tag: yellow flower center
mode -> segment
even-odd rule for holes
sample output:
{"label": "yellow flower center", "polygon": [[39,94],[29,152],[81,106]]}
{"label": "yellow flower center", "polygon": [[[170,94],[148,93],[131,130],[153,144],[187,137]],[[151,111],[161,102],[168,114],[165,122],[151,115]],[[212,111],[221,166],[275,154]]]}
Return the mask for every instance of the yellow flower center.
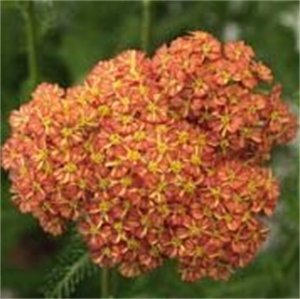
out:
{"label": "yellow flower center", "polygon": [[37,154],[36,157],[37,160],[40,161],[45,161],[48,157],[48,151],[45,149],[40,149]]}
{"label": "yellow flower center", "polygon": [[194,252],[195,256],[200,257],[202,257],[204,253],[204,251],[202,247],[200,246],[198,246],[196,247]]}
{"label": "yellow flower center", "polygon": [[113,225],[114,229],[118,232],[116,233],[121,233],[123,230],[123,226],[122,222],[117,222]]}
{"label": "yellow flower center", "polygon": [[221,73],[219,74],[223,84],[227,84],[231,78],[231,75],[227,72],[223,70],[224,71],[219,72]]}
{"label": "yellow flower center", "polygon": [[141,156],[141,154],[136,150],[130,150],[132,149],[128,150],[127,155],[127,159],[130,161],[134,161],[132,162],[140,160]]}
{"label": "yellow flower center", "polygon": [[132,123],[133,119],[134,118],[130,115],[122,115],[120,118],[120,120],[121,124],[125,126],[131,123]]}
{"label": "yellow flower center", "polygon": [[174,247],[179,248],[182,244],[182,240],[176,237],[173,237],[171,241],[171,243]]}
{"label": "yellow flower center", "polygon": [[91,157],[91,160],[97,164],[99,164],[103,162],[104,161],[104,157],[103,154],[102,154],[98,152],[99,153],[92,153],[90,157]]}
{"label": "yellow flower center", "polygon": [[158,164],[158,162],[156,161],[149,161],[148,166],[148,170],[152,173],[157,173],[159,169]]}
{"label": "yellow flower center", "polygon": [[161,193],[165,191],[168,185],[166,181],[163,180],[159,182],[157,186],[157,191]]}
{"label": "yellow flower center", "polygon": [[189,231],[192,236],[197,236],[201,233],[201,229],[197,226],[195,225],[193,225],[189,227]]}
{"label": "yellow flower center", "polygon": [[73,129],[66,127],[64,127],[61,132],[62,132],[63,137],[67,138],[71,136],[73,133]]}
{"label": "yellow flower center", "polygon": [[230,123],[230,116],[227,114],[220,116],[220,120],[222,125],[222,127],[227,128]]}
{"label": "yellow flower center", "polygon": [[43,126],[44,126],[46,131],[47,131],[52,123],[52,120],[48,118],[42,118],[41,120],[43,124]]}
{"label": "yellow flower center", "polygon": [[127,239],[126,241],[127,245],[130,250],[135,250],[139,249],[140,245],[138,241],[134,239]]}
{"label": "yellow flower center", "polygon": [[180,173],[183,167],[182,163],[180,161],[176,160],[174,162],[173,160],[170,164],[170,169],[173,173],[177,174]]}
{"label": "yellow flower center", "polygon": [[146,95],[148,91],[148,90],[147,86],[141,84],[139,87],[139,92],[140,90],[141,95]]}
{"label": "yellow flower center", "polygon": [[158,208],[158,212],[164,217],[168,215],[170,211],[167,205],[165,204],[161,204],[163,205],[159,205]]}
{"label": "yellow flower center", "polygon": [[103,256],[110,256],[111,255],[111,251],[109,247],[105,247],[102,251]]}
{"label": "yellow flower center", "polygon": [[183,131],[179,133],[178,136],[178,142],[181,144],[185,144],[187,143],[189,139],[189,135],[188,132],[184,131]]}
{"label": "yellow flower center", "polygon": [[247,138],[251,137],[252,133],[252,132],[251,128],[242,128],[242,135],[246,138]]}
{"label": "yellow flower center", "polygon": [[207,142],[206,138],[207,139],[205,134],[199,134],[198,138],[197,139],[197,143],[201,148],[205,146]]}
{"label": "yellow flower center", "polygon": [[278,111],[274,111],[272,112],[270,118],[271,116],[271,120],[278,120],[280,117],[280,115]]}
{"label": "yellow flower center", "polygon": [[109,140],[112,145],[118,145],[120,144],[122,139],[121,138],[119,134],[112,134],[109,136]]}
{"label": "yellow flower center", "polygon": [[226,139],[222,139],[220,143],[220,147],[223,153],[225,153],[227,149],[229,146],[229,141]]}
{"label": "yellow flower center", "polygon": [[121,181],[121,185],[125,187],[128,187],[132,185],[133,181],[131,177],[127,176],[126,176],[122,178]]}
{"label": "yellow flower center", "polygon": [[141,131],[136,131],[133,136],[133,140],[139,142],[145,140],[146,136],[146,135],[145,131],[139,130]]}
{"label": "yellow flower center", "polygon": [[233,182],[235,180],[236,176],[236,174],[233,170],[229,169],[227,174],[228,180],[229,182]]}
{"label": "yellow flower center", "polygon": [[234,96],[231,96],[229,99],[229,103],[232,104],[237,104],[238,102],[238,98]]}
{"label": "yellow flower center", "polygon": [[111,208],[111,203],[107,201],[102,201],[101,203],[100,201],[99,208],[100,212],[105,213],[107,213]]}
{"label": "yellow flower center", "polygon": [[226,214],[224,217],[224,218],[227,223],[232,221],[233,218],[232,217],[230,214]]}
{"label": "yellow flower center", "polygon": [[42,189],[40,184],[34,181],[32,185],[34,190],[37,191],[41,191]]}
{"label": "yellow flower center", "polygon": [[127,97],[124,97],[120,98],[120,101],[123,106],[127,107],[130,103],[130,99]]}
{"label": "yellow flower center", "polygon": [[257,185],[254,181],[250,181],[248,184],[247,189],[250,194],[251,194],[257,191]]}
{"label": "yellow flower center", "polygon": [[193,88],[196,89],[201,89],[205,87],[205,85],[204,81],[200,78],[199,78],[195,80],[194,80],[193,84]]}
{"label": "yellow flower center", "polygon": [[158,140],[156,145],[157,149],[160,154],[164,154],[168,149],[168,145],[166,143],[159,141]]}
{"label": "yellow flower center", "polygon": [[87,185],[86,181],[82,179],[81,179],[78,184],[79,188],[84,190],[85,188],[86,190]]}
{"label": "yellow flower center", "polygon": [[212,48],[210,44],[203,44],[202,49],[204,55],[206,55],[210,52]]}
{"label": "yellow flower center", "polygon": [[191,164],[193,164],[195,166],[200,166],[202,164],[202,160],[200,155],[198,154],[192,154],[191,159],[190,158]]}
{"label": "yellow flower center", "polygon": [[68,173],[72,173],[76,172],[77,168],[76,164],[72,162],[68,162],[64,167],[64,170]]}
{"label": "yellow flower center", "polygon": [[98,183],[99,188],[102,190],[103,190],[103,191],[108,189],[110,185],[110,181],[107,179],[100,179]]}
{"label": "yellow flower center", "polygon": [[184,182],[183,186],[183,190],[186,192],[184,193],[193,194],[196,188],[196,186],[193,182],[189,181],[185,182]]}
{"label": "yellow flower center", "polygon": [[151,102],[147,105],[147,108],[146,108],[148,112],[153,113],[151,114],[156,114],[158,112],[159,108],[155,103]]}
{"label": "yellow flower center", "polygon": [[122,85],[122,84],[121,80],[115,80],[117,81],[113,82],[113,88],[116,89],[120,88]]}
{"label": "yellow flower center", "polygon": [[217,199],[220,198],[221,194],[221,192],[220,188],[216,187],[217,188],[210,188],[210,192],[213,197]]}
{"label": "yellow flower center", "polygon": [[100,105],[98,108],[98,112],[100,117],[103,118],[108,116],[112,113],[111,112],[110,108],[106,105]]}

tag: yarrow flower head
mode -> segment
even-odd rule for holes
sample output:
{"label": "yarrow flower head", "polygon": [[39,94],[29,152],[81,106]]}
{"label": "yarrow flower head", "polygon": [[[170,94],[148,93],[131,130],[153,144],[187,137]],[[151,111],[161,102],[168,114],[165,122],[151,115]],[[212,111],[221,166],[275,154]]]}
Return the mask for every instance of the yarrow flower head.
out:
{"label": "yarrow flower head", "polygon": [[10,122],[12,132],[2,149],[2,167],[9,171],[12,184],[13,201],[22,213],[30,213],[38,219],[44,230],[54,235],[62,234],[69,221],[75,222],[95,263],[102,267],[117,267],[124,276],[132,277],[160,266],[165,259],[176,259],[183,280],[194,281],[202,278],[227,279],[236,268],[245,266],[252,260],[266,238],[268,230],[262,218],[273,214],[279,194],[279,185],[269,169],[261,166],[269,157],[273,145],[286,143],[294,137],[297,129],[296,119],[281,98],[281,87],[276,85],[269,92],[258,89],[260,82],[271,83],[272,74],[268,67],[254,59],[255,54],[251,47],[242,42],[222,43],[208,33],[197,31],[161,47],[150,60],[140,51],[127,51],[108,61],[99,62],[87,76],[82,84],[65,90],[53,84],[43,83],[35,90],[30,101],[11,113]]}

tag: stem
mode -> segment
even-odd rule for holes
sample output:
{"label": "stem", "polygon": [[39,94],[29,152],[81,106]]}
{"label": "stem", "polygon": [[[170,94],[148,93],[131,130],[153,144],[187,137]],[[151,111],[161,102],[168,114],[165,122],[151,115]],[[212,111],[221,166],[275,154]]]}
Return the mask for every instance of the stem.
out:
{"label": "stem", "polygon": [[34,2],[35,1],[28,1],[22,5],[22,12],[25,22],[26,39],[27,45],[27,56],[29,72],[29,82],[31,89],[37,84],[38,80],[39,73],[38,70],[37,58],[36,43],[36,34],[34,25],[35,25]]}
{"label": "stem", "polygon": [[113,297],[109,297],[109,269],[103,267],[101,270],[101,298],[111,298]]}
{"label": "stem", "polygon": [[141,42],[142,48],[146,53],[149,49],[150,31],[151,12],[150,9],[150,0],[142,0],[143,10],[142,14],[143,14],[142,24],[141,31]]}

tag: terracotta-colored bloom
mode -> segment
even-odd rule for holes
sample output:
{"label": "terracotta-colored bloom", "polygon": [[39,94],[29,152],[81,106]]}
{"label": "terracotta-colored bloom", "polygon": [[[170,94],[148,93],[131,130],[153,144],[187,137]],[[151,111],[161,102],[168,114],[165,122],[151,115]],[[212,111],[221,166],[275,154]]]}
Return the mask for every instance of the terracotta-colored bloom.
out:
{"label": "terracotta-colored bloom", "polygon": [[2,165],[9,173],[12,183],[13,203],[24,213],[30,213],[38,219],[44,230],[54,235],[62,234],[68,221],[75,222],[95,263],[102,267],[116,267],[123,276],[133,277],[154,269],[162,264],[165,258],[178,260],[180,274],[183,280],[192,281],[203,278],[226,279],[237,269],[251,262],[267,236],[268,231],[260,216],[269,217],[274,212],[279,194],[279,185],[270,170],[262,167],[274,145],[286,143],[296,135],[297,121],[281,98],[281,88],[277,85],[269,92],[261,92],[254,88],[264,81],[270,83],[272,79],[271,71],[262,63],[256,61],[254,51],[242,41],[222,43],[210,34],[198,31],[160,47],[152,59],[139,51],[126,51],[114,58],[97,64],[87,76],[83,84],[63,90],[56,85],[44,83],[37,87],[30,101],[11,113],[10,122],[12,133],[2,148]]}
{"label": "terracotta-colored bloom", "polygon": [[229,42],[224,45],[224,53],[226,58],[233,61],[242,61],[249,62],[255,55],[255,54],[253,50],[250,46],[244,45],[246,44],[242,41],[237,41],[239,42]]}

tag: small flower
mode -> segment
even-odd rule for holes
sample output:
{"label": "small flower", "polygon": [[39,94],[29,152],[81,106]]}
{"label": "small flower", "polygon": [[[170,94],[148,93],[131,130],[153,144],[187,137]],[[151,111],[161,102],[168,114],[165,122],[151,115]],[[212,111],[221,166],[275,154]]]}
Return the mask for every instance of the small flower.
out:
{"label": "small flower", "polygon": [[251,47],[246,45],[245,44],[243,41],[239,41],[237,42],[229,42],[224,45],[224,49],[225,57],[233,61],[243,61],[243,60],[247,62],[251,61],[252,57],[253,59],[255,54]]}
{"label": "small flower", "polygon": [[256,61],[253,49],[242,41],[222,43],[206,32],[197,31],[163,46],[150,58],[140,51],[126,51],[112,59],[98,63],[87,76],[83,84],[64,90],[56,85],[45,83],[39,85],[32,95],[32,100],[12,112],[9,120],[12,132],[1,150],[3,168],[9,172],[13,202],[22,213],[30,213],[37,219],[44,230],[54,235],[64,233],[67,221],[75,222],[94,263],[102,267],[116,267],[121,274],[128,277],[135,277],[160,266],[166,258],[178,260],[180,274],[183,280],[191,282],[206,277],[225,281],[237,268],[246,266],[255,256],[267,236],[268,230],[263,223],[261,216],[268,217],[274,213],[279,195],[279,185],[270,170],[262,167],[274,145],[286,143],[296,135],[297,121],[281,98],[281,87],[276,85],[270,92],[261,93],[257,87],[262,82],[271,83],[272,73],[264,64]]}

